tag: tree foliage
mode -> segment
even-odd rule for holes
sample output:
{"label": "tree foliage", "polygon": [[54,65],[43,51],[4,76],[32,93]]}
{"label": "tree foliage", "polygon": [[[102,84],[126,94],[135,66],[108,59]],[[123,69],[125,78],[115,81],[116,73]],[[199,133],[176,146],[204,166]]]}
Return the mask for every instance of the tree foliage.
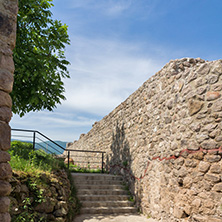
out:
{"label": "tree foliage", "polygon": [[14,50],[14,60],[15,64],[14,83],[13,90],[11,94],[13,102],[13,106],[12,111],[22,116],[27,112],[45,109],[52,111],[61,101],[65,99],[64,94],[64,86],[62,78],[69,78],[69,73],[67,69],[68,62],[65,57],[64,53],[65,45],[70,43],[69,37],[67,31],[67,25],[61,23],[60,21],[52,19],[52,14],[49,9],[53,6],[52,0],[19,0],[19,10],[17,20],[17,33],[16,46]]}

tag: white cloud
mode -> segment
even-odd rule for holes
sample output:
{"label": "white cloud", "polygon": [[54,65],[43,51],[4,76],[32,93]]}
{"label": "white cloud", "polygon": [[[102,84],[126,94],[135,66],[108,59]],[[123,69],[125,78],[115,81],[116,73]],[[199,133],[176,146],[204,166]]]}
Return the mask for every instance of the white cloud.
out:
{"label": "white cloud", "polygon": [[77,0],[70,2],[70,7],[73,9],[88,9],[97,11],[103,14],[114,16],[114,15],[118,15],[122,13],[129,8],[132,4],[132,0],[120,0],[116,1],[112,0],[104,0],[100,1],[90,0]]}
{"label": "white cloud", "polygon": [[[73,49],[68,55],[69,59],[71,62],[70,70],[71,78],[65,81],[66,95],[67,100],[62,104],[65,106],[75,110],[93,113],[99,115],[105,115],[117,106],[139,87],[146,80],[157,71],[158,71],[162,64],[162,61],[157,61],[150,56],[149,53],[144,53],[144,49],[142,44],[134,44],[119,42],[121,41],[94,39],[90,39],[79,37],[72,38],[73,46],[72,44]],[[154,53],[154,48],[150,49],[150,53]]]}

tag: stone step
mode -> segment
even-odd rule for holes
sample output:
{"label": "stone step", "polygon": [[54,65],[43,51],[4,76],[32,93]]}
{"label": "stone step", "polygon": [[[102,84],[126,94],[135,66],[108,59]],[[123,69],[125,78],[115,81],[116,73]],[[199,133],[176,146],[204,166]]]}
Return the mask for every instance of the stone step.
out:
{"label": "stone step", "polygon": [[85,180],[83,181],[88,180],[96,180],[111,181],[109,180],[114,181],[112,180],[122,181],[122,177],[117,175],[103,174],[87,173],[73,173],[71,174],[74,180],[74,181]]}
{"label": "stone step", "polygon": [[78,195],[78,197],[82,202],[85,201],[108,201],[106,200],[115,201],[125,201],[129,199],[129,196],[127,195]]}
{"label": "stone step", "polygon": [[131,207],[133,206],[133,202],[127,201],[82,201],[82,207],[89,208],[106,207],[115,207],[119,208],[124,207]]}
{"label": "stone step", "polygon": [[93,208],[82,208],[80,211],[81,214],[130,214],[128,213],[132,214],[136,214],[137,213],[137,209],[134,207],[122,207],[118,208],[112,207],[97,207]]}
{"label": "stone step", "polygon": [[98,185],[94,185],[80,184],[76,184],[76,188],[79,190],[88,190],[86,189],[91,190],[108,190],[113,189],[111,190],[120,189],[124,190],[124,186],[123,185],[115,184],[110,184]]}
{"label": "stone step", "polygon": [[121,180],[84,180],[84,179],[82,180],[81,178],[77,180],[75,178],[75,185],[77,186],[81,186],[82,184],[93,185],[104,185],[102,184],[106,185],[104,184],[109,185],[109,184],[122,185],[123,183],[123,181]]}
{"label": "stone step", "polygon": [[77,195],[127,195],[128,193],[127,191],[120,189],[104,190],[93,190],[83,189],[79,189],[77,193]]}

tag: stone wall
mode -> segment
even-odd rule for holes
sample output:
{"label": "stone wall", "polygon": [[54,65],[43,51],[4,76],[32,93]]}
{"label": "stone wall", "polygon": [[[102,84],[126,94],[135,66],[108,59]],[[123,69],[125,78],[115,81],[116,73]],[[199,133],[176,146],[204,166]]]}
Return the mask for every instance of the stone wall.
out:
{"label": "stone wall", "polygon": [[72,190],[72,186],[65,170],[58,170],[50,173],[41,173],[36,176],[31,175],[31,176],[26,173],[13,171],[13,175],[10,181],[12,185],[12,191],[10,195],[11,204],[10,205],[10,213],[13,221],[58,221],[60,222],[73,221],[74,215],[75,217],[79,209],[77,197],[73,195]]}
{"label": "stone wall", "polygon": [[108,115],[100,121],[95,123],[90,131],[72,144],[66,149],[106,150],[106,167],[110,172],[123,174],[133,193],[137,204],[141,211],[163,221],[186,221],[189,217],[189,221],[222,221],[222,148],[222,120],[222,60],[214,61],[205,61],[201,59],[184,58],[169,62],[163,68],[147,81],[134,93]]}
{"label": "stone wall", "polygon": [[9,124],[11,117],[11,110],[12,102],[9,93],[11,92],[13,84],[13,79],[14,65],[12,55],[12,51],[15,45],[16,33],[16,20],[18,7],[17,4],[17,0],[0,0],[0,222],[6,222],[10,221],[10,216],[8,212],[10,201],[7,196],[11,191],[11,187],[8,181],[12,175],[12,171],[9,163],[10,157],[6,151],[10,148],[10,138],[11,132]]}

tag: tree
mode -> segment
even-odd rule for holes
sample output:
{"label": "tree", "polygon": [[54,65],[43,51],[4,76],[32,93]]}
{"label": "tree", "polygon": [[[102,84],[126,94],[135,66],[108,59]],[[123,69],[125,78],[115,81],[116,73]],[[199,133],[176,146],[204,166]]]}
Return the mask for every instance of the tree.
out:
{"label": "tree", "polygon": [[14,50],[14,61],[15,65],[14,82],[13,90],[11,94],[13,102],[12,111],[22,116],[27,112],[45,109],[52,111],[61,101],[65,99],[64,92],[65,90],[62,78],[70,78],[67,68],[69,64],[64,55],[65,44],[70,44],[69,37],[67,31],[67,24],[63,25],[60,21],[52,19],[52,14],[49,9],[53,6],[52,0],[19,0],[19,13],[18,11],[16,46]]}

